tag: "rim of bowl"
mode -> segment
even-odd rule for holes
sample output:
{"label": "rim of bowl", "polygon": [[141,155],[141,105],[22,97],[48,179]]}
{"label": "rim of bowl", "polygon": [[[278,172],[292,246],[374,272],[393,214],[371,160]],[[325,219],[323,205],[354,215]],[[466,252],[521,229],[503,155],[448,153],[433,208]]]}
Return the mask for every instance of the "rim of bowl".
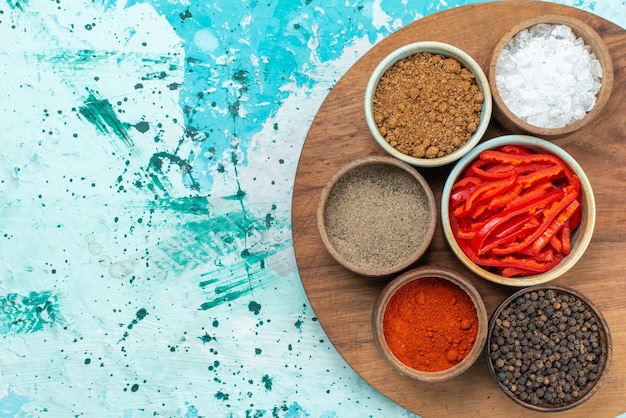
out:
{"label": "rim of bowl", "polygon": [[[519,290],[509,296],[501,303],[498,306],[492,314],[489,320],[488,330],[485,353],[489,371],[492,377],[502,391],[512,400],[518,404],[532,410],[544,412],[555,412],[567,410],[575,407],[583,403],[593,396],[607,376],[612,360],[612,339],[608,323],[602,313],[593,303],[590,299],[580,292],[567,286],[552,284],[544,284],[529,287]],[[490,357],[491,351],[490,341],[495,327],[495,322],[503,310],[510,305],[511,302],[523,295],[530,292],[542,290],[546,291],[551,289],[560,292],[570,294],[581,300],[594,314],[600,322],[601,328],[601,332],[604,338],[604,346],[606,349],[604,364],[602,366],[602,372],[592,387],[588,389],[584,395],[572,403],[563,405],[559,407],[541,407],[527,403],[520,399],[496,379],[494,366]]]}
{"label": "rim of bowl", "polygon": [[[364,98],[365,116],[367,124],[372,135],[378,144],[388,153],[394,157],[414,166],[427,168],[443,166],[459,159],[479,142],[487,130],[492,114],[492,95],[490,85],[486,74],[477,62],[467,53],[459,48],[446,43],[433,41],[423,41],[408,44],[393,51],[382,60],[372,73],[367,84]],[[422,52],[428,52],[454,58],[473,73],[477,82],[478,86],[484,97],[483,105],[479,124],[476,130],[465,144],[445,156],[431,159],[411,157],[398,151],[387,142],[380,132],[373,116],[373,98],[380,79],[386,71],[398,61],[409,56],[417,54]]]}
{"label": "rim of bowl", "polygon": [[[441,219],[445,238],[459,260],[474,273],[483,278],[496,283],[516,287],[532,286],[546,283],[561,276],[574,266],[583,255],[592,238],[596,217],[596,207],[592,187],[583,169],[573,157],[564,150],[553,143],[543,139],[526,135],[505,135],[488,140],[475,147],[456,164],[447,178],[442,192],[441,209]],[[452,231],[449,219],[449,198],[453,185],[462,173],[478,156],[483,151],[508,144],[522,145],[537,150],[550,153],[560,158],[579,178],[581,186],[582,208],[582,220],[577,230],[573,235],[571,252],[556,266],[546,272],[536,275],[521,277],[507,277],[487,271],[470,260],[458,244]]]}
{"label": "rim of bowl", "polygon": [[[550,136],[561,136],[577,130],[591,122],[601,112],[611,95],[614,81],[614,71],[610,53],[601,36],[590,26],[581,20],[569,16],[554,14],[547,14],[532,17],[520,22],[507,31],[495,45],[489,63],[487,75],[493,97],[496,119],[504,118],[520,129],[533,135]],[[503,101],[495,82],[495,71],[500,54],[507,42],[521,31],[540,23],[553,24],[551,25],[561,24],[569,26],[578,38],[582,37],[586,45],[590,47],[598,60],[602,65],[603,72],[601,89],[596,95],[597,101],[591,111],[587,112],[586,116],[582,119],[560,128],[545,128],[533,125],[514,114]]]}
{"label": "rim of bowl", "polygon": [[[382,357],[401,374],[421,381],[438,382],[450,379],[461,374],[471,367],[480,356],[487,340],[488,326],[488,317],[485,305],[480,294],[470,281],[459,273],[451,269],[437,266],[423,266],[408,271],[397,277],[387,284],[380,293],[375,303],[372,315],[372,329],[375,343]],[[478,328],[475,342],[472,348],[465,358],[455,365],[445,370],[434,372],[426,372],[411,368],[400,361],[389,348],[384,337],[383,324],[384,315],[388,302],[396,291],[411,281],[429,277],[433,277],[449,281],[463,290],[471,299],[475,307],[478,320]]]}
{"label": "rim of bowl", "polygon": [[[323,188],[317,207],[317,227],[325,247],[332,257],[345,268],[354,273],[370,277],[378,277],[389,276],[407,268],[419,260],[429,247],[435,233],[438,215],[436,200],[430,186],[423,176],[412,166],[390,156],[369,156],[359,158],[346,164],[336,171]],[[390,165],[405,171],[413,177],[424,191],[428,205],[428,210],[430,214],[428,228],[421,241],[412,254],[396,265],[385,269],[375,270],[357,265],[346,260],[330,243],[325,226],[324,213],[328,196],[339,179],[354,169],[366,165]]]}

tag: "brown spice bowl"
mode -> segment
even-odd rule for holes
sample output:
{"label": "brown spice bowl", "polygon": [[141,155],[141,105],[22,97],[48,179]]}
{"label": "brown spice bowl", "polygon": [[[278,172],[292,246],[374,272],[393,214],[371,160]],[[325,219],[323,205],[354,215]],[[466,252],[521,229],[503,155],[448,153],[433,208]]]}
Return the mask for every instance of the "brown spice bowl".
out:
{"label": "brown spice bowl", "polygon": [[[487,75],[493,97],[493,114],[497,121],[506,129],[514,133],[526,133],[541,137],[559,137],[575,131],[585,126],[594,120],[602,111],[610,97],[614,82],[613,65],[609,51],[600,35],[592,28],[580,20],[567,16],[550,14],[533,17],[521,22],[505,33],[495,46],[490,59]],[[576,37],[582,39],[585,45],[591,48],[602,69],[601,87],[596,96],[596,102],[582,119],[578,119],[562,127],[548,128],[534,125],[519,117],[505,104],[498,86],[496,75],[496,70],[500,56],[507,43],[519,33],[541,23],[552,25],[562,25],[569,26]]]}
{"label": "brown spice bowl", "polygon": [[490,320],[486,346],[487,363],[494,380],[507,396],[518,404],[535,411],[550,412],[569,410],[583,403],[596,393],[600,385],[605,379],[610,366],[612,354],[612,341],[608,325],[601,313],[586,296],[570,288],[552,285],[541,285],[522,289],[508,297],[494,312]]}
{"label": "brown spice bowl", "polygon": [[[595,226],[596,208],[592,187],[584,171],[574,158],[563,149],[549,141],[534,137],[522,135],[506,135],[485,141],[473,149],[453,167],[444,185],[441,203],[441,219],[445,238],[451,250],[464,265],[475,274],[487,280],[503,285],[517,287],[525,287],[547,283],[560,277],[572,268],[578,262],[585,252],[591,240]],[[570,240],[571,244],[571,251],[549,270],[532,275],[505,277],[501,272],[489,267],[482,266],[473,261],[456,237],[451,220],[451,205],[450,200],[454,184],[461,180],[469,168],[479,157],[483,151],[497,149],[505,145],[522,146],[536,152],[548,154],[558,157],[578,178],[580,183],[580,201],[581,219],[577,228],[571,232]]]}
{"label": "brown spice bowl", "polygon": [[345,165],[332,176],[322,191],[317,211],[317,223],[319,232],[326,249],[339,264],[357,274],[373,277],[388,276],[407,268],[420,259],[431,243],[437,222],[437,212],[435,198],[429,185],[419,172],[409,165],[391,157],[383,156],[371,156],[355,160]]}
{"label": "brown spice bowl", "polygon": [[[492,111],[492,96],[487,78],[482,69],[470,55],[455,46],[440,42],[424,41],[406,45],[392,52],[381,61],[372,73],[366,87],[364,105],[366,121],[372,135],[378,144],[390,155],[414,166],[423,168],[443,166],[459,159],[481,140],[490,122]],[[456,60],[460,66],[460,73],[452,71],[444,76],[453,78],[441,80],[436,86],[432,80],[438,77],[422,73],[418,76],[407,71],[405,80],[380,94],[389,98],[390,105],[384,106],[378,92],[381,82],[400,62],[423,53],[427,53]],[[403,143],[410,140],[412,144],[403,149],[399,149],[397,143],[400,139]],[[381,111],[385,113],[388,126],[380,126]],[[433,69],[438,74],[445,65],[441,64]],[[482,106],[469,97],[482,99]],[[428,107],[428,115],[423,113]],[[479,111],[472,108],[478,105]]]}
{"label": "brown spice bowl", "polygon": [[487,334],[488,319],[485,307],[479,293],[469,280],[449,269],[430,266],[424,266],[406,272],[393,280],[382,290],[375,304],[372,317],[373,336],[378,349],[387,362],[403,375],[425,382],[441,382],[455,377],[467,370],[482,353]]}

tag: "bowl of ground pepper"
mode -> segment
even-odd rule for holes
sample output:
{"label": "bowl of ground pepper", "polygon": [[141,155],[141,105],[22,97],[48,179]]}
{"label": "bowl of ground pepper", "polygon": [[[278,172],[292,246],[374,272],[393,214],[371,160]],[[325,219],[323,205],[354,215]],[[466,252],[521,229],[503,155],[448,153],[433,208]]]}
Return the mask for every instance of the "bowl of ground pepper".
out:
{"label": "bowl of ground pepper", "polygon": [[610,53],[601,36],[591,27],[579,19],[560,15],[541,15],[522,21],[505,33],[495,46],[488,67],[488,78],[493,96],[493,112],[496,119],[503,127],[512,132],[527,133],[542,137],[558,137],[575,131],[589,124],[600,114],[610,97],[614,81],[613,66]]}
{"label": "bowl of ground pepper", "polygon": [[447,380],[459,375],[468,369],[482,353],[486,339],[488,320],[486,310],[480,295],[470,281],[450,269],[431,266],[423,266],[404,273],[387,284],[378,297],[373,311],[372,320],[374,340],[382,356],[400,373],[420,381],[439,382]]}
{"label": "bowl of ground pepper", "polygon": [[594,394],[605,379],[610,366],[612,353],[612,341],[608,325],[601,313],[586,296],[570,288],[552,285],[542,285],[525,288],[511,295],[495,310],[490,320],[486,346],[486,353],[489,370],[500,388],[515,402],[532,410],[544,412],[553,412],[571,409],[585,402]]}
{"label": "bowl of ground pepper", "polygon": [[432,167],[443,166],[459,159],[480,141],[488,126],[492,111],[492,100],[490,88],[486,75],[472,57],[460,49],[446,43],[425,41],[406,45],[392,52],[381,61],[371,75],[366,88],[364,102],[366,119],[370,132],[379,145],[392,156],[417,167]]}
{"label": "bowl of ground pepper", "polygon": [[340,168],[329,180],[322,191],[317,210],[317,224],[322,241],[332,257],[345,268],[360,275],[378,277],[391,275],[409,267],[421,258],[429,246],[434,235],[437,219],[436,202],[431,188],[423,177],[414,167],[388,156],[371,156],[357,159]]}

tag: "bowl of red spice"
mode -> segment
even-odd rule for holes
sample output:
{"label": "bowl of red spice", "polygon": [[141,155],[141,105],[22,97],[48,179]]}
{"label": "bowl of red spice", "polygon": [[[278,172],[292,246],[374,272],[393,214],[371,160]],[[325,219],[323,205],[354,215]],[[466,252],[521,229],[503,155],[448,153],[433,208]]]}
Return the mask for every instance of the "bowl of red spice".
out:
{"label": "bowl of red spice", "polygon": [[381,61],[372,73],[366,87],[364,101],[366,121],[372,136],[383,149],[392,156],[417,167],[434,167],[446,165],[459,159],[480,141],[488,126],[492,111],[492,99],[490,87],[486,76],[482,69],[468,53],[452,45],[440,42],[423,41],[406,45],[392,52]]}
{"label": "bowl of red spice", "polygon": [[480,295],[470,281],[451,269],[429,266],[422,266],[404,273],[387,284],[378,297],[373,311],[372,320],[374,340],[382,356],[401,374],[421,381],[434,382],[441,382],[459,375],[468,369],[482,353],[486,339],[488,320],[486,310]]}
{"label": "bowl of red spice", "polygon": [[569,410],[582,404],[595,394],[604,380],[610,367],[612,352],[612,341],[608,324],[599,309],[583,294],[569,287],[548,284],[524,288],[511,295],[497,307],[490,320],[486,346],[486,354],[488,367],[496,383],[510,399],[531,410],[542,412],[555,412]]}
{"label": "bowl of red spice", "polygon": [[483,142],[457,163],[448,176],[442,193],[441,214],[445,238],[455,255],[474,273],[493,282],[510,286],[528,286],[542,284],[558,278],[572,268],[582,257],[591,240],[595,226],[596,208],[591,184],[582,168],[571,155],[553,143],[536,137],[517,135],[507,135]]}
{"label": "bowl of red spice", "polygon": [[494,47],[487,72],[493,98],[493,114],[502,126],[511,132],[526,133],[541,137],[558,137],[575,131],[589,124],[600,114],[610,97],[614,81],[613,66],[610,53],[601,36],[591,27],[579,19],[568,16],[551,14],[532,17],[519,23],[506,32]]}
{"label": "bowl of red spice", "polygon": [[376,277],[388,276],[408,268],[419,260],[428,248],[433,238],[437,221],[436,199],[428,183],[414,167],[389,156],[369,156],[354,160],[341,167],[328,181],[322,191],[317,210],[317,225],[322,240],[328,252],[343,267],[362,276]]}

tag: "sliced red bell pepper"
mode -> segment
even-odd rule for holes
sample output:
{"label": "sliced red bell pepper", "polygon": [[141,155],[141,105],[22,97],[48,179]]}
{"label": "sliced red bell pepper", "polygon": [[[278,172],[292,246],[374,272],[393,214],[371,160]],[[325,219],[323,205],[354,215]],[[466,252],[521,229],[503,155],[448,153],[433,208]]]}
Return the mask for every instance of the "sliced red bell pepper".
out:
{"label": "sliced red bell pepper", "polygon": [[582,220],[582,202],[581,200],[581,205],[572,215],[569,220],[569,223],[570,231],[574,231],[580,224]]}
{"label": "sliced red bell pepper", "polygon": [[530,215],[526,214],[512,225],[499,233],[492,233],[489,238],[485,240],[483,246],[478,250],[479,254],[483,254],[496,247],[526,236],[529,232],[538,227],[540,223],[538,219],[541,214],[541,210],[537,213],[531,214]]}
{"label": "sliced red bell pepper", "polygon": [[496,196],[512,187],[516,183],[517,175],[513,172],[509,177],[494,181],[484,183],[476,188],[472,194],[467,199],[463,205],[456,208],[454,211],[455,216],[465,216],[472,212],[476,207],[477,204],[490,200]]}
{"label": "sliced red bell pepper", "polygon": [[516,182],[513,187],[508,190],[505,194],[495,197],[490,201],[488,205],[488,209],[493,211],[494,210],[504,206],[511,202],[518,197],[524,188],[523,184]]}
{"label": "sliced red bell pepper", "polygon": [[515,144],[508,144],[500,148],[500,151],[507,153],[516,154],[532,154],[531,150],[523,146]]}
{"label": "sliced red bell pepper", "polygon": [[544,153],[518,154],[514,154],[493,150],[486,150],[480,153],[480,158],[485,161],[493,161],[503,163],[507,163],[516,166],[522,164],[543,162],[558,165],[563,163],[559,158],[553,155]]}
{"label": "sliced red bell pepper", "polygon": [[560,240],[557,240],[557,242],[560,242],[562,247],[561,250],[564,254],[569,254],[571,251],[571,242],[570,238],[571,234],[571,217],[566,220],[562,228],[561,229]]}
{"label": "sliced red bell pepper", "polygon": [[571,251],[571,232],[581,223],[580,180],[558,157],[544,153],[536,153],[522,146],[510,145],[499,149],[483,151],[477,160],[464,171],[462,179],[454,185],[450,200],[450,222],[458,244],[472,261],[489,270],[497,270],[506,277],[534,275],[554,267]]}
{"label": "sliced red bell pepper", "polygon": [[[564,252],[563,249],[563,244],[561,239],[560,239],[555,235],[550,239],[549,244],[553,248],[557,251]],[[562,231],[565,229],[563,228],[560,230]]]}
{"label": "sliced red bell pepper", "polygon": [[550,192],[557,190],[551,182],[546,181],[534,185],[528,188],[524,191],[517,197],[507,204],[507,208],[510,207],[518,207],[523,205],[529,202]]}
{"label": "sliced red bell pepper", "polygon": [[509,177],[512,173],[515,167],[509,164],[502,164],[496,163],[492,164],[479,160],[470,166],[473,173],[478,177],[485,180],[497,180],[505,177]]}
{"label": "sliced red bell pepper", "polygon": [[499,225],[517,215],[526,213],[533,214],[539,209],[550,203],[555,202],[562,198],[563,194],[562,190],[555,190],[553,192],[539,196],[529,201],[522,205],[515,206],[508,209],[493,217],[481,227],[474,237],[471,243],[471,247],[478,253],[483,246],[485,240],[490,233]]}
{"label": "sliced red bell pepper", "polygon": [[539,253],[550,240],[564,225],[567,220],[571,217],[572,213],[580,207],[580,203],[575,197],[567,206],[563,208],[544,231],[532,242],[531,247],[535,253]]}
{"label": "sliced red bell pepper", "polygon": [[524,187],[529,187],[535,184],[545,180],[551,180],[558,177],[559,175],[563,173],[563,165],[550,166],[550,167],[538,170],[531,173],[519,176],[519,180]]}
{"label": "sliced red bell pepper", "polygon": [[565,194],[561,200],[554,202],[550,208],[544,210],[545,217],[540,225],[532,234],[527,236],[521,241],[509,246],[495,248],[492,250],[494,254],[501,255],[506,255],[514,253],[519,250],[534,242],[539,238],[566,207],[578,197],[577,193],[571,192]]}

